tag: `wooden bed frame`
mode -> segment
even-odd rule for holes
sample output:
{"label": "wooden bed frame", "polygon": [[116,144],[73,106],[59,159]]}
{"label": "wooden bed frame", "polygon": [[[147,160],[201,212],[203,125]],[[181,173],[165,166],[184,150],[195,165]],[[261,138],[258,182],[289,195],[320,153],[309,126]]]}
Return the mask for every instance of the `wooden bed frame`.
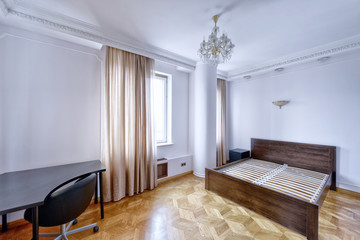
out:
{"label": "wooden bed frame", "polygon": [[319,210],[322,204],[325,199],[329,189],[336,191],[336,147],[332,146],[299,143],[258,139],[251,139],[251,158],[268,161],[280,164],[287,164],[292,167],[302,168],[327,174],[330,176],[314,203],[311,203],[295,197],[231,176],[225,174],[218,171],[220,169],[248,159],[241,160],[213,169],[206,169],[205,188],[231,200],[280,224],[301,234],[306,236],[309,240],[318,240],[318,220]]}

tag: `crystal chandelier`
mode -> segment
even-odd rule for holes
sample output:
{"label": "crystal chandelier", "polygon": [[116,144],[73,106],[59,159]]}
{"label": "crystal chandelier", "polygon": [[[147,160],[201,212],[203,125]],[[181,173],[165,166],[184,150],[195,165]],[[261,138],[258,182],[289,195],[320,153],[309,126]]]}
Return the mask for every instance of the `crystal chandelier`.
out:
{"label": "crystal chandelier", "polygon": [[233,50],[235,46],[231,41],[224,33],[219,37],[217,36],[219,32],[219,27],[216,25],[219,17],[220,16],[216,15],[212,17],[215,24],[210,35],[209,36],[208,41],[203,40],[200,45],[200,50],[199,48],[198,53],[202,61],[206,63],[210,63],[216,65],[230,60]]}

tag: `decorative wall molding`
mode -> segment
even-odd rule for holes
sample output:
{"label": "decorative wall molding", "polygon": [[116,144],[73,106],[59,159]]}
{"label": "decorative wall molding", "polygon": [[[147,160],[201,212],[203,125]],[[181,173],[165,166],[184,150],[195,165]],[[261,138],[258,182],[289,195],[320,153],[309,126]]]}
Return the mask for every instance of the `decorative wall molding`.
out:
{"label": "decorative wall molding", "polygon": [[[94,56],[99,62],[103,62],[103,60],[100,56],[101,50],[97,51],[85,51],[81,49],[75,47],[71,47],[67,45],[69,44],[60,44],[50,43],[44,40],[36,39],[29,37],[19,35],[15,34],[7,33],[6,32],[0,34],[0,40],[4,39],[6,37],[10,37],[27,40],[27,41],[31,41],[42,44],[58,48],[60,48],[75,52],[88,55]],[[58,41],[62,41],[63,40],[59,40],[55,39]]]}

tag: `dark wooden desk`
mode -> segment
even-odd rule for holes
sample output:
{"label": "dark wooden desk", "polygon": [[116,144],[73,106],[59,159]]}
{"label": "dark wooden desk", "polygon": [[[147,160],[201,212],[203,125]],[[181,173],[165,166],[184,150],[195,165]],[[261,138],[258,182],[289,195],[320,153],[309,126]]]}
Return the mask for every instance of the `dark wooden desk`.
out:
{"label": "dark wooden desk", "polygon": [[[91,173],[94,173],[99,176],[99,184],[96,184],[96,189],[99,185],[100,199],[101,218],[104,218],[102,186],[102,173],[106,170],[100,160],[97,160],[84,162],[36,169],[35,169],[5,173],[0,175],[0,215],[2,215],[2,230],[7,231],[7,223],[6,214],[12,212],[29,208],[33,208],[34,210],[33,239],[38,240],[39,238],[38,213],[38,207],[44,204],[45,197],[56,187],[63,183],[69,182],[73,181],[77,177]],[[97,188],[95,191],[95,203],[97,203]]]}

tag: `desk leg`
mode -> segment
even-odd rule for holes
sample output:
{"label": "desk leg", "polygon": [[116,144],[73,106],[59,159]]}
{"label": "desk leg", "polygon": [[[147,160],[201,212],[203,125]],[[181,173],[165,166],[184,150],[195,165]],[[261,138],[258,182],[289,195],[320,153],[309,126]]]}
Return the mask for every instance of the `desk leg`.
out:
{"label": "desk leg", "polygon": [[8,215],[4,214],[2,216],[2,232],[6,232],[7,230],[7,216]]}
{"label": "desk leg", "polygon": [[32,213],[32,218],[33,232],[33,236],[32,240],[39,240],[39,230],[38,213],[38,207],[34,207]]}
{"label": "desk leg", "polygon": [[100,187],[99,185],[100,195],[100,201],[101,215],[101,219],[105,218],[104,217],[104,213],[103,200],[102,182],[102,172],[99,172],[99,183]]}
{"label": "desk leg", "polygon": [[98,173],[96,173],[96,177],[95,190],[95,196],[94,199],[95,197],[94,202],[96,205],[98,202]]}

